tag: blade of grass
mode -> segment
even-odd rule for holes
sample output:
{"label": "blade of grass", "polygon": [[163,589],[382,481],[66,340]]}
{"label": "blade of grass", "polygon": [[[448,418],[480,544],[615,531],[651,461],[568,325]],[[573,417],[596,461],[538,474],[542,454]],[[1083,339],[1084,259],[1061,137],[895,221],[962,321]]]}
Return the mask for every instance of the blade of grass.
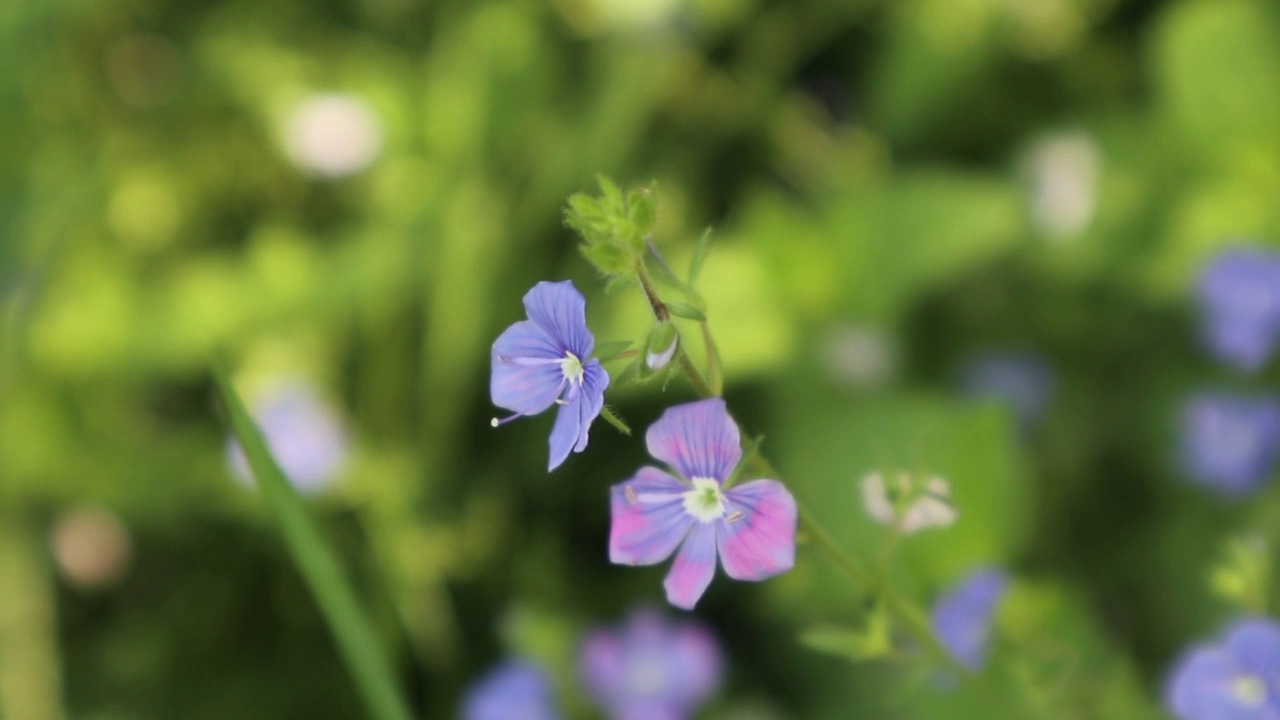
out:
{"label": "blade of grass", "polygon": [[274,513],[289,553],[321,610],[372,718],[379,720],[410,720],[411,716],[392,678],[389,666],[373,630],[340,566],[298,493],[285,478],[232,384],[224,368],[215,363],[213,372],[232,431],[244,451],[263,498]]}

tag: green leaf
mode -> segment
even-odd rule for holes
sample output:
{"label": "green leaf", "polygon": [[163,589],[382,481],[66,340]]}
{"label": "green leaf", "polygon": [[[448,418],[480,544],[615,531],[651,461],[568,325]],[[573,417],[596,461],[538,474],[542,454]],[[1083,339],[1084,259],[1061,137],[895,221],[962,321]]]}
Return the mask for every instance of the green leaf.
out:
{"label": "green leaf", "polygon": [[321,611],[372,718],[379,720],[410,720],[411,716],[396,686],[383,649],[334,555],[297,492],[285,478],[223,368],[216,363],[213,372],[232,432],[243,449],[264,500],[273,512],[289,554]]}
{"label": "green leaf", "polygon": [[641,369],[645,367],[643,356],[639,355],[612,381],[618,386],[641,380]]}
{"label": "green leaf", "polygon": [[856,660],[867,660],[888,656],[892,650],[887,613],[875,612],[869,616],[866,632],[846,627],[825,625],[812,627],[801,634],[800,639],[801,644],[815,651]]}
{"label": "green leaf", "polygon": [[600,416],[607,422],[624,435],[630,436],[632,432],[629,426],[613,408],[609,406],[604,406],[601,411]]}
{"label": "green leaf", "polygon": [[580,251],[587,260],[602,273],[609,276],[619,276],[631,274],[635,267],[635,260],[633,256],[621,247],[605,242],[579,245]]}
{"label": "green leaf", "polygon": [[709,226],[699,238],[695,245],[694,251],[691,259],[688,274],[688,285],[694,286],[700,273],[709,251],[709,247],[712,234],[712,230]]}
{"label": "green leaf", "polygon": [[618,275],[611,278],[607,281],[604,290],[606,294],[611,295],[615,294],[630,287],[635,282],[635,278],[633,274],[629,274]]}
{"label": "green leaf", "polygon": [[707,316],[691,304],[684,302],[677,301],[665,303],[671,314],[683,318],[703,322],[707,321]]}
{"label": "green leaf", "polygon": [[595,357],[602,363],[614,359],[632,346],[633,341],[612,341],[598,344],[596,347]]}
{"label": "green leaf", "polygon": [[606,175],[598,174],[597,181],[602,191],[602,205],[608,214],[618,217],[624,217],[626,213],[625,203],[623,195],[617,184]]}
{"label": "green leaf", "polygon": [[647,235],[652,232],[656,223],[656,181],[648,186],[640,189],[630,191],[627,196],[627,215],[641,236]]}

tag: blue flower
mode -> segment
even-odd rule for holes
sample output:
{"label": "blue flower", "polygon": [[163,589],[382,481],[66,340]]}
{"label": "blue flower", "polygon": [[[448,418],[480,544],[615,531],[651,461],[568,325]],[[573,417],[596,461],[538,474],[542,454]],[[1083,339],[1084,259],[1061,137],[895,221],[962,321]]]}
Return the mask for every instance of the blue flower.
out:
{"label": "blue flower", "polygon": [[[269,448],[287,479],[299,490],[306,493],[318,492],[335,479],[345,465],[349,453],[347,431],[339,416],[322,400],[310,384],[297,378],[284,378],[274,382],[250,400],[250,412],[260,429]],[[226,458],[234,474],[243,482],[251,482],[252,474],[240,444],[233,438],[227,438]]]}
{"label": "blue flower", "polygon": [[932,624],[941,642],[959,663],[974,671],[983,667],[996,610],[1008,587],[1008,577],[1001,569],[983,568],[970,574],[937,600],[932,610]]}
{"label": "blue flower", "polygon": [[555,706],[551,685],[545,674],[536,667],[520,661],[509,661],[491,670],[468,689],[463,700],[460,716],[463,720],[557,720],[561,717]]}
{"label": "blue flower", "polygon": [[972,397],[995,400],[1009,406],[1019,427],[1024,432],[1029,431],[1038,422],[1053,391],[1054,383],[1053,373],[1047,362],[1036,354],[1005,351],[988,353],[970,360],[963,369],[961,384],[963,393]]}
{"label": "blue flower", "polygon": [[569,280],[560,283],[540,282],[525,295],[523,300],[528,320],[515,323],[499,336],[492,348],[491,398],[495,405],[513,411],[514,415],[494,422],[494,426],[522,416],[536,415],[557,404],[559,408],[550,438],[550,471],[562,464],[571,451],[580,452],[586,449],[590,425],[603,409],[603,395],[611,379],[598,360],[589,357],[594,348],[594,339],[585,322],[585,299]]}
{"label": "blue flower", "polygon": [[632,612],[625,625],[617,629],[602,629],[589,634],[582,647],[581,658],[582,677],[588,691],[606,711],[610,720],[684,720],[718,690],[723,676],[723,661],[719,644],[711,633],[700,624],[692,622],[667,622],[655,611],[643,608]]}
{"label": "blue flower", "polygon": [[1256,396],[1217,392],[1202,392],[1191,397],[1184,404],[1181,417],[1180,437],[1183,466],[1188,476],[1196,482],[1230,496],[1239,496],[1252,491],[1272,473],[1280,450],[1280,402],[1270,395]]}
{"label": "blue flower", "polygon": [[1218,642],[1194,647],[1177,661],[1166,685],[1165,697],[1168,708],[1180,720],[1280,720],[1280,625],[1269,619],[1256,618],[1240,621],[1230,628]]}
{"label": "blue flower", "polygon": [[1197,296],[1201,318],[1201,333],[1208,349],[1220,359],[1243,370],[1254,371],[1261,367],[1271,355],[1280,336],[1280,254],[1258,247],[1238,247],[1220,253],[1205,267],[1199,280]]}

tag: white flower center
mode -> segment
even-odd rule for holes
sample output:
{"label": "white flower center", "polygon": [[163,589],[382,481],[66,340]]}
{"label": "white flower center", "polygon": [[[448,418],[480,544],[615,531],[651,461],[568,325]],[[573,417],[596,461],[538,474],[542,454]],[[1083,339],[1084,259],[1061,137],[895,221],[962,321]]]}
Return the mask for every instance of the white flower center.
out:
{"label": "white flower center", "polygon": [[584,376],[584,370],[582,362],[577,356],[568,351],[565,358],[560,361],[560,365],[564,376],[570,383],[580,384]]}
{"label": "white flower center", "polygon": [[684,493],[684,507],[687,513],[703,524],[717,520],[725,515],[724,496],[719,483],[713,479],[696,477],[692,479],[693,489]]}
{"label": "white flower center", "polygon": [[1250,708],[1258,708],[1266,701],[1266,689],[1262,681],[1257,676],[1245,674],[1232,679],[1231,694],[1243,705]]}

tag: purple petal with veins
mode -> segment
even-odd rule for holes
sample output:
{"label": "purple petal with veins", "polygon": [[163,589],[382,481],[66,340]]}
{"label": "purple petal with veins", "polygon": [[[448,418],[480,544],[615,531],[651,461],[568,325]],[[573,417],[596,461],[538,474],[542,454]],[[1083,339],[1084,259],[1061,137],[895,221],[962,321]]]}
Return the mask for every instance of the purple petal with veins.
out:
{"label": "purple petal with veins", "polygon": [[681,546],[679,551],[664,582],[668,601],[678,607],[688,610],[693,608],[711,582],[716,566],[716,526],[711,523],[697,523],[692,529]]}
{"label": "purple petal with veins", "polygon": [[612,522],[610,537],[610,561],[617,564],[653,565],[670,557],[696,521],[684,509],[684,494],[690,488],[665,472],[651,467],[644,467],[633,478],[612,488],[611,506]]}
{"label": "purple petal with veins", "polygon": [[795,561],[795,537],[797,525],[797,507],[794,499],[784,486],[774,480],[759,480],[726,490],[726,516],[717,522],[719,557],[726,573],[734,579],[756,581],[768,578],[791,569]]}
{"label": "purple petal with veins", "polygon": [[727,412],[724,400],[720,398],[710,398],[705,400],[669,408],[649,429],[646,435],[647,448],[652,456],[669,464],[679,471],[686,479],[707,478],[723,482],[735,468],[742,456],[739,429]]}

